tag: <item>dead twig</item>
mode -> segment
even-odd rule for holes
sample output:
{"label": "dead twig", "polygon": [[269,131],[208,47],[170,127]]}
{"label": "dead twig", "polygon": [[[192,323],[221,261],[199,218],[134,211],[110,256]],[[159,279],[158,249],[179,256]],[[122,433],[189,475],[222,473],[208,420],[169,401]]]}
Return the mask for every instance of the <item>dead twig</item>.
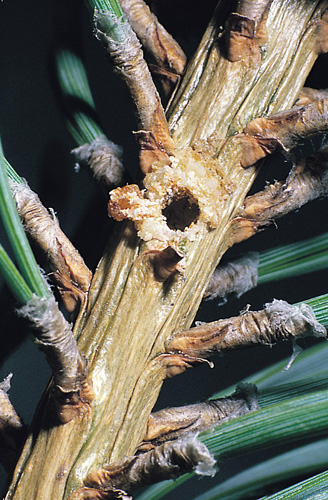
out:
{"label": "dead twig", "polygon": [[212,300],[216,298],[221,298],[224,302],[231,293],[235,294],[238,298],[249,290],[256,286],[258,277],[258,270],[259,254],[256,252],[249,252],[249,253],[226,264],[221,265],[216,269],[212,275],[205,292],[204,298]]}
{"label": "dead twig", "polygon": [[8,473],[15,466],[19,450],[25,437],[26,429],[10,401],[8,394],[10,387],[10,380],[13,374],[9,374],[0,385],[0,462]]}
{"label": "dead twig", "polygon": [[81,256],[61,229],[53,211],[49,211],[44,207],[36,193],[31,190],[26,182],[22,184],[11,182],[11,186],[18,212],[24,225],[26,231],[37,244],[47,255],[53,273],[53,277],[57,284],[66,308],[71,313],[76,312],[79,305],[85,302],[87,293],[91,282],[92,274],[85,264]]}
{"label": "dead twig", "polygon": [[215,461],[205,445],[198,440],[195,433],[173,442],[165,443],[145,453],[126,458],[119,462],[104,466],[100,469],[89,474],[84,481],[84,487],[78,489],[70,496],[68,500],[123,499],[130,499],[129,493],[135,489],[167,479],[174,479],[185,473],[194,471],[198,474],[213,476],[215,472]]}
{"label": "dead twig", "polygon": [[89,411],[89,404],[93,398],[92,387],[87,378],[87,361],[79,352],[70,325],[61,313],[53,296],[42,298],[33,295],[32,299],[17,311],[18,315],[28,320],[35,332],[36,342],[45,354],[52,371],[54,382],[53,394],[58,416],[62,423],[68,422],[83,411]]}
{"label": "dead twig", "polygon": [[151,56],[155,64],[150,64],[150,69],[159,79],[163,89],[164,95],[168,97],[174,89],[184,71],[186,64],[186,57],[180,46],[159,22],[157,18],[150,10],[146,3],[142,0],[120,0],[121,7],[132,27],[142,44],[144,48]]}
{"label": "dead twig", "polygon": [[328,147],[326,147],[305,159],[300,160],[298,164],[294,166],[286,179],[267,186],[264,190],[246,198],[244,202],[244,209],[231,223],[231,234],[229,242],[230,246],[236,243],[243,241],[269,225],[278,218],[283,216],[292,211],[298,209],[309,201],[328,195]]}
{"label": "dead twig", "polygon": [[308,305],[304,304],[297,306],[291,305],[284,301],[274,299],[273,303],[267,303],[263,310],[254,312],[248,310],[235,317],[204,324],[178,333],[167,344],[167,352],[181,353],[196,357],[209,357],[215,352],[223,352],[227,350],[244,348],[259,344],[266,345],[272,345],[279,341],[299,338],[309,336],[326,337],[326,329],[316,321],[313,311]]}
{"label": "dead twig", "polygon": [[248,384],[238,384],[235,392],[231,396],[215,399],[200,403],[179,407],[161,410],[150,415],[147,424],[147,431],[140,449],[147,449],[147,447],[157,446],[164,442],[177,439],[184,435],[191,433],[197,433],[212,428],[218,424],[238,417],[247,413],[258,409],[256,385]]}
{"label": "dead twig", "polygon": [[[95,31],[97,38],[103,42],[113,63],[115,71],[119,74],[126,84],[137,110],[138,123],[140,131],[136,133],[137,140],[141,135],[140,150],[140,169],[145,173],[151,170],[153,161],[159,161],[164,164],[170,164],[169,155],[173,153],[174,144],[169,131],[162,105],[143,55],[140,43],[126,20],[115,19],[108,13],[100,12],[96,10],[94,15]],[[124,36],[121,42],[114,39],[108,26],[117,21]],[[155,149],[153,157],[149,152]]]}
{"label": "dead twig", "polygon": [[90,144],[85,144],[77,148],[72,151],[77,161],[86,163],[92,171],[94,176],[99,181],[103,181],[108,186],[115,187],[123,184],[124,180],[124,168],[122,162],[122,148],[106,138],[105,136],[99,136]]}

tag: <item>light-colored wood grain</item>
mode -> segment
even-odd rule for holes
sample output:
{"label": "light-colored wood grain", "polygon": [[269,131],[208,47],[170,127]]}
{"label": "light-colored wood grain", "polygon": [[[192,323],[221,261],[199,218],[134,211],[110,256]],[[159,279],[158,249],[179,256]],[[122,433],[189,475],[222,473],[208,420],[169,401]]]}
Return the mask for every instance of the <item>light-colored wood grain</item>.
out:
{"label": "light-colored wood grain", "polygon": [[239,162],[241,152],[233,138],[225,142],[229,136],[242,130],[251,119],[292,107],[316,58],[315,30],[310,21],[320,16],[328,3],[324,1],[275,0],[272,5],[267,22],[268,43],[260,64],[254,66],[251,59],[231,63],[221,55],[218,34],[228,12],[230,2],[221,2],[200,46],[168,111],[169,122],[177,148],[185,148],[194,144],[200,154],[207,148],[203,141],[210,136],[217,151],[216,168],[229,182],[229,195],[224,197],[220,211],[220,220],[215,229],[207,228],[205,224],[193,241],[184,240],[185,276],[176,274],[165,284],[156,280],[149,260],[143,253],[148,247],[137,238],[129,222],[120,236],[112,237],[95,275],[91,289],[88,308],[81,317],[75,328],[81,350],[89,360],[95,393],[92,411],[61,427],[51,415],[51,406],[47,406],[43,417],[39,413],[33,428],[35,441],[29,438],[17,467],[6,500],[65,500],[73,490],[81,485],[84,477],[105,462],[121,459],[125,455],[132,454],[144,436],[148,417],[156,401],[165,373],[162,358],[156,358],[164,349],[164,343],[175,331],[188,328],[192,323],[210,276],[227,247],[229,221],[241,209],[243,201],[256,175],[256,168],[242,169]]}

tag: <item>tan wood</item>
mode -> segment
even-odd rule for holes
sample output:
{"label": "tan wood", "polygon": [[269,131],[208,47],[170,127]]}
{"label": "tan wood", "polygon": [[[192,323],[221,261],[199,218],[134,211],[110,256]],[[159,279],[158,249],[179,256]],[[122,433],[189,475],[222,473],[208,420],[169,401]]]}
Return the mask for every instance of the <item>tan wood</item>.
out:
{"label": "tan wood", "polygon": [[211,147],[203,142],[208,138],[216,151],[214,160],[209,161],[223,181],[222,187],[219,222],[214,229],[204,223],[192,242],[187,237],[183,242],[183,250],[186,255],[184,276],[177,273],[164,283],[156,280],[150,260],[144,252],[152,246],[137,239],[132,223],[121,223],[115,235],[111,237],[94,277],[87,309],[80,317],[75,328],[80,350],[88,357],[95,393],[91,411],[64,425],[58,425],[50,405],[44,400],[39,409],[28,440],[16,469],[6,500],[66,500],[71,492],[80,485],[86,475],[106,462],[116,460],[133,453],[145,434],[147,419],[157,399],[165,372],[163,357],[157,357],[165,351],[165,342],[177,331],[191,326],[211,274],[227,248],[229,232],[229,221],[241,209],[244,198],[253,182],[258,168],[243,169],[239,162],[242,152],[237,141],[227,138],[242,130],[251,119],[292,107],[316,58],[316,25],[310,21],[321,16],[327,5],[326,1],[275,0],[272,5],[267,22],[268,40],[259,65],[250,58],[231,63],[222,55],[218,34],[230,7],[230,1],[221,2],[188,69],[181,86],[168,110],[169,123],[178,150],[186,148],[185,161],[195,156],[189,147],[193,145],[205,160],[210,158]]}

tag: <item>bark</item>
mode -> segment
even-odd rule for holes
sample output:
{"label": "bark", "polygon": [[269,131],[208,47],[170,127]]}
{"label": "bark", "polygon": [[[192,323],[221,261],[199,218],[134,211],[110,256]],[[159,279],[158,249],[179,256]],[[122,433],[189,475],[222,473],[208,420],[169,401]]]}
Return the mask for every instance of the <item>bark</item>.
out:
{"label": "bark", "polygon": [[233,294],[239,297],[257,285],[258,276],[259,252],[249,252],[248,254],[244,255],[239,258],[218,267],[214,272],[206,289],[204,296],[205,299],[212,300],[219,297],[224,303],[229,295]]}
{"label": "bark", "polygon": [[60,228],[59,224],[53,210],[47,210],[42,204],[37,194],[32,191],[26,183],[20,184],[11,181],[11,187],[18,211],[26,232],[38,245],[46,254],[53,273],[52,276],[57,285],[62,297],[66,310],[72,313],[79,309],[80,304],[84,302],[91,283],[92,274],[84,262],[81,256]]}
{"label": "bark", "polygon": [[147,431],[144,441],[139,449],[148,449],[158,445],[164,442],[175,440],[191,433],[196,433],[213,428],[217,424],[236,418],[249,412],[259,409],[257,401],[257,390],[255,385],[247,383],[238,385],[235,392],[230,396],[226,397],[186,406],[169,408],[151,414],[148,420],[147,427]]}
{"label": "bark", "polygon": [[247,310],[235,317],[204,324],[178,333],[168,342],[167,347],[168,352],[177,352],[198,358],[211,356],[215,351],[222,353],[228,350],[244,348],[256,345],[272,345],[279,341],[292,340],[308,336],[321,337],[326,337],[327,333],[325,328],[317,322],[311,308],[305,304],[298,306],[291,305],[282,300],[273,299],[273,302],[265,304],[264,309],[256,312]]}
{"label": "bark", "polygon": [[[293,105],[317,56],[316,27],[311,21],[321,16],[327,2],[295,2],[291,0],[278,0],[272,4],[267,22],[268,46],[259,65],[254,65],[251,58],[230,63],[222,51],[222,41],[218,41],[219,27],[224,24],[229,12],[230,2],[220,3],[197,52],[168,111],[169,126],[179,155],[179,178],[194,176],[195,190],[203,183],[202,171],[210,170],[209,179],[217,179],[212,198],[208,199],[209,212],[219,199],[218,219],[206,215],[206,206],[202,207],[202,214],[176,236],[175,244],[184,255],[182,272],[174,274],[164,282],[157,279],[149,252],[165,249],[169,244],[165,237],[162,242],[153,236],[153,226],[147,243],[138,238],[131,222],[122,222],[110,240],[93,279],[86,306],[74,327],[79,347],[89,361],[89,374],[93,381],[95,396],[91,411],[60,427],[43,399],[16,470],[6,499],[67,499],[74,490],[82,487],[84,478],[94,470],[133,454],[145,435],[147,420],[157,397],[167,370],[160,354],[165,353],[165,343],[176,331],[190,328],[210,277],[228,246],[229,222],[240,210],[247,192],[252,184],[258,168],[243,169],[238,160],[241,153],[237,142],[225,140],[236,132],[240,133],[251,119],[285,110]],[[163,166],[157,177],[159,183],[166,170],[169,166]],[[166,192],[169,203],[174,203],[176,194]]]}
{"label": "bark", "polygon": [[194,433],[172,443],[164,443],[149,451],[137,456],[129,457],[110,465],[106,465],[99,470],[88,475],[84,483],[84,487],[78,489],[70,496],[69,500],[89,500],[100,499],[104,500],[129,499],[128,493],[137,489],[163,480],[174,479],[185,473],[194,471],[198,474],[212,476],[216,473],[215,461],[204,444],[199,441]]}
{"label": "bark", "polygon": [[25,437],[26,429],[10,401],[8,393],[10,386],[10,380],[13,374],[9,374],[0,384],[0,463],[2,464],[6,471],[10,472],[16,463],[19,450]]}
{"label": "bark", "polygon": [[122,148],[110,141],[104,136],[99,136],[90,144],[85,144],[77,148],[72,151],[77,161],[85,163],[90,167],[96,180],[104,182],[108,186],[116,186],[124,184],[124,168],[122,162]]}
{"label": "bark", "polygon": [[62,423],[66,423],[81,413],[90,411],[89,405],[93,397],[92,384],[88,384],[87,373],[87,363],[84,357],[79,352],[76,341],[72,334],[71,327],[60,311],[52,293],[49,297],[41,298],[35,295],[23,306],[17,311],[18,315],[28,320],[35,334],[35,340],[39,347],[45,354],[52,371],[53,381],[53,397],[58,417]]}

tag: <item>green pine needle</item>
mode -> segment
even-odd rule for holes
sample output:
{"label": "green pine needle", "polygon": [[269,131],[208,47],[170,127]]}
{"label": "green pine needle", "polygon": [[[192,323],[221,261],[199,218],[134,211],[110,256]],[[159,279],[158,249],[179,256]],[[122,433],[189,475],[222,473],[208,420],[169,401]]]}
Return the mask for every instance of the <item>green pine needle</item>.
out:
{"label": "green pine needle", "polygon": [[26,283],[6,252],[2,245],[0,243],[0,272],[15,298],[21,305],[24,305],[32,298],[33,294],[31,290]]}
{"label": "green pine needle", "polygon": [[18,184],[23,184],[24,182],[23,178],[21,178],[5,158],[3,158],[6,166],[7,175],[10,179]]}
{"label": "green pine needle", "polygon": [[198,496],[193,500],[241,500],[262,491],[264,487],[271,486],[284,480],[290,480],[299,477],[303,474],[311,474],[328,467],[328,456],[327,452],[328,442],[328,438],[316,442],[305,445],[292,450],[265,461],[242,472],[224,481],[213,488]]}
{"label": "green pine needle", "polygon": [[[215,456],[221,459],[240,455],[246,453],[265,449],[284,442],[284,444],[303,439],[310,439],[328,434],[328,389],[317,391],[270,405],[218,426],[213,430],[201,434],[201,439]],[[313,413],[315,407],[315,419]]]}
{"label": "green pine needle", "polygon": [[328,233],[324,233],[316,237],[301,241],[292,244],[274,248],[266,251],[260,252],[260,257],[258,269],[258,284],[262,284],[271,281],[279,280],[308,273],[317,271],[328,267]]}
{"label": "green pine needle", "polygon": [[102,19],[102,29],[104,29],[107,35],[111,37],[115,41],[119,43],[124,43],[125,37],[125,19],[120,5],[118,0],[84,0],[90,12],[93,14],[96,10],[102,14],[106,14],[106,20],[104,16]]}
{"label": "green pine needle", "polygon": [[0,143],[0,209],[2,218],[7,234],[9,240],[18,263],[18,266],[29,288],[40,297],[48,297],[49,293],[47,285],[36,262],[19,217],[9,184],[7,174],[7,163],[4,157],[1,142]]}
{"label": "green pine needle", "polygon": [[68,48],[59,49],[56,55],[56,63],[58,79],[64,101],[66,105],[66,116],[68,129],[76,142],[80,146],[86,143],[91,143],[98,137],[104,134],[97,120],[94,101],[90,89],[87,76],[84,65],[81,59],[78,55]]}
{"label": "green pine needle", "polygon": [[311,478],[301,482],[277,493],[272,495],[263,497],[258,500],[328,500],[328,471],[325,471]]}
{"label": "green pine needle", "polygon": [[85,0],[86,3],[88,7],[93,12],[95,8],[99,11],[106,12],[106,11],[112,14],[116,17],[119,18],[123,17],[123,13],[120,5],[118,1],[119,0]]}
{"label": "green pine needle", "polygon": [[[259,390],[259,400],[261,409],[255,412],[219,425],[214,429],[201,434],[200,438],[208,447],[213,454],[221,459],[232,457],[278,445],[282,442],[290,442],[311,439],[327,435],[328,423],[327,389],[328,375],[327,357],[328,353],[328,345],[325,341],[302,352],[296,359],[288,371],[284,370],[289,360],[285,359],[247,378],[242,382],[251,382],[256,384]],[[158,500],[194,475],[190,474],[183,476],[176,481],[165,481],[149,488],[136,500]],[[324,324],[328,325],[328,294],[303,301],[312,306],[317,319]],[[215,398],[230,394],[234,391],[234,387],[230,387],[212,396]],[[200,499],[205,500],[215,500],[212,496],[207,497],[207,492]],[[289,477],[294,473],[290,468]],[[308,471],[313,472],[318,469],[313,468]]]}
{"label": "green pine needle", "polygon": [[[87,75],[83,61],[78,52],[76,41],[77,31],[76,25],[72,23],[68,13],[63,22],[69,24],[65,29],[64,46],[59,41],[59,46],[56,53],[55,59],[58,81],[65,109],[65,115],[67,128],[79,147],[85,144],[90,144],[100,136],[105,135],[99,122],[95,105],[90,88]],[[85,2],[92,15],[96,9],[103,14],[102,21],[103,27],[113,39],[120,43],[124,42],[126,21],[124,21],[123,13],[119,3],[115,0],[86,0]]]}

